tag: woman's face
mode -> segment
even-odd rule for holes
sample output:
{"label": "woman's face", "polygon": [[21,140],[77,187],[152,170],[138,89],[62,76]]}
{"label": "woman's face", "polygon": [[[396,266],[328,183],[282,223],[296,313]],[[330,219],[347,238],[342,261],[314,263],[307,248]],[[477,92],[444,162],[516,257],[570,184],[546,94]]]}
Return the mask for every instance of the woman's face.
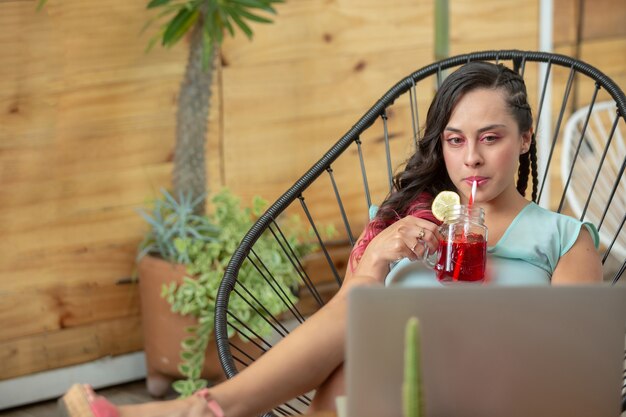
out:
{"label": "woman's face", "polygon": [[443,154],[447,171],[451,179],[461,196],[462,202],[466,203],[470,197],[473,180],[477,181],[476,202],[488,202],[500,197],[506,197],[516,192],[515,179],[520,154],[528,151],[531,139],[531,132],[520,132],[516,121],[508,110],[503,91],[498,89],[476,89],[465,94],[456,105],[442,135]]}

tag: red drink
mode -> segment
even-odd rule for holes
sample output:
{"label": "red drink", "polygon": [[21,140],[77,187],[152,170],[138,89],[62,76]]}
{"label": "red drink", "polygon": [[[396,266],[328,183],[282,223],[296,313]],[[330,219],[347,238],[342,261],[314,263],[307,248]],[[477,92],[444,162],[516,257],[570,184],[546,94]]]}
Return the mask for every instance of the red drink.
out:
{"label": "red drink", "polygon": [[472,233],[467,236],[460,234],[455,235],[451,242],[444,238],[439,241],[439,258],[435,267],[436,274],[439,281],[446,282],[472,282],[483,281],[485,274],[487,242],[482,235]]}

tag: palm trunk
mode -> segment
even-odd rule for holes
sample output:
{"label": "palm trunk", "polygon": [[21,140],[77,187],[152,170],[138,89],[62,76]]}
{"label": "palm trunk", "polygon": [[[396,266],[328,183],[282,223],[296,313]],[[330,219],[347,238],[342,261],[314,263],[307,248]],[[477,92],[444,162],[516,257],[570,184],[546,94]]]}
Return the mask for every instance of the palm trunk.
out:
{"label": "palm trunk", "polygon": [[[213,62],[216,46],[212,49],[208,67],[203,65],[203,44],[202,21],[200,18],[192,30],[191,35],[188,60],[183,81],[179,92],[176,124],[176,140],[174,157],[173,178],[174,197],[178,198],[181,194],[190,195],[194,198],[204,195],[207,183],[206,174],[205,149],[213,70]],[[205,214],[205,200],[196,207],[196,214]]]}

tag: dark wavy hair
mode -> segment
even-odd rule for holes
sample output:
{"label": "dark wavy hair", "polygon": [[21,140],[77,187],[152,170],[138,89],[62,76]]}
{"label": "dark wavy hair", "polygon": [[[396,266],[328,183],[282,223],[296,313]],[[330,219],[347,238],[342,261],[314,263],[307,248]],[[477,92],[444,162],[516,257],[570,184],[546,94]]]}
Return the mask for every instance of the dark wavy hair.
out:
{"label": "dark wavy hair", "polygon": [[[458,102],[467,93],[479,88],[502,90],[505,94],[508,110],[517,122],[520,132],[526,132],[532,129],[533,121],[531,109],[528,103],[527,92],[523,78],[512,70],[500,64],[476,61],[464,65],[452,73],[444,80],[432,101],[427,114],[423,137],[418,143],[416,151],[408,160],[403,170],[394,176],[393,189],[381,205],[375,217],[368,225],[361,240],[357,243],[351,255],[351,266],[354,267],[354,262],[359,260],[370,241],[381,231],[398,220],[408,215],[424,218],[438,223],[430,211],[432,200],[439,192],[446,190],[456,190],[445,167],[441,138],[453,110]],[[532,200],[536,202],[537,188],[537,162],[535,137],[533,132],[529,152],[520,155],[520,162],[516,187],[519,193],[524,196],[526,191],[531,170],[533,179]]]}

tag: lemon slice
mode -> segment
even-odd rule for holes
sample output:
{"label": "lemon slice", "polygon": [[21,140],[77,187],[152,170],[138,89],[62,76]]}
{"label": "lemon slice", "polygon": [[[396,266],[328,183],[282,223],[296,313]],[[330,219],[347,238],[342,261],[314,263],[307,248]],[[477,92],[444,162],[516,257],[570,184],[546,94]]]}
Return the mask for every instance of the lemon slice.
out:
{"label": "lemon slice", "polygon": [[432,213],[438,220],[443,221],[445,217],[447,210],[453,206],[460,204],[460,198],[458,194],[452,191],[441,191],[435,198],[432,203]]}

